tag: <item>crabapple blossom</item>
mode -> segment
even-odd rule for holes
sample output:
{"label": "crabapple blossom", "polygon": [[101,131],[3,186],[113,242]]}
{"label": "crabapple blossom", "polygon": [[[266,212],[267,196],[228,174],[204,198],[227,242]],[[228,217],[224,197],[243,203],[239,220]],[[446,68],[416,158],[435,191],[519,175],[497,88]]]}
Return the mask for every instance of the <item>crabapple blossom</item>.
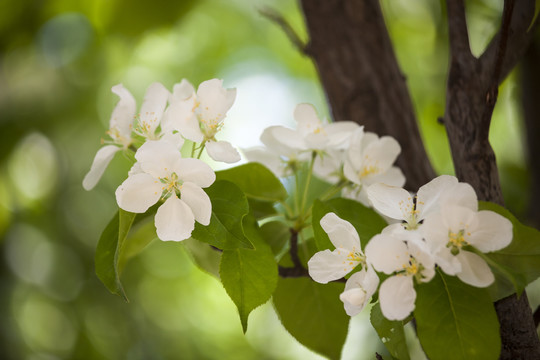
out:
{"label": "crabapple blossom", "polygon": [[131,135],[133,122],[136,110],[136,102],[132,95],[121,83],[112,87],[111,91],[120,98],[112,113],[109,124],[109,129],[107,133],[111,139],[110,144],[105,146],[98,150],[96,154],[90,169],[83,180],[83,186],[85,190],[92,190],[99,181],[113,157],[119,150],[126,149],[132,144],[132,139]]}
{"label": "crabapple blossom", "polygon": [[344,303],[347,314],[353,316],[360,312],[367,303],[376,290],[379,282],[377,275],[366,260],[365,256],[361,249],[360,240],[358,234],[353,226],[348,222],[340,218],[334,213],[328,213],[321,219],[320,223],[323,229],[328,235],[332,243],[336,248],[333,252],[328,249],[316,253],[308,262],[308,268],[309,274],[314,281],[325,284],[331,281],[339,279],[343,277],[360,264],[361,270],[351,276],[347,283],[344,293],[341,294],[340,298]]}
{"label": "crabapple blossom", "polygon": [[215,136],[222,128],[226,114],[233,104],[236,97],[236,89],[225,89],[222,84],[224,80],[212,79],[201,83],[196,93],[193,86],[186,80],[174,86],[173,93],[170,99],[170,106],[166,113],[167,123],[174,129],[178,131],[187,139],[204,146],[209,156],[214,160],[229,163],[240,161],[240,156],[238,152],[229,142],[216,140]]}
{"label": "crabapple blossom", "polygon": [[435,262],[425,243],[410,236],[404,230],[400,236],[392,233],[384,233],[374,236],[366,246],[365,253],[370,262],[375,270],[390,275],[381,285],[379,289],[379,300],[382,313],[388,320],[403,320],[415,309],[416,292],[414,288],[414,282],[421,283],[430,281],[435,274]]}
{"label": "crabapple blossom", "polygon": [[476,195],[474,191],[470,196],[469,202],[476,205],[468,207],[449,203],[442,203],[439,212],[432,214],[425,219],[421,229],[427,243],[434,255],[437,263],[445,273],[456,276],[465,283],[478,287],[487,287],[494,281],[494,275],[484,259],[472,252],[467,247],[471,246],[482,252],[489,252],[501,249],[509,245],[513,236],[512,223],[504,217],[492,211],[477,211],[476,200]]}
{"label": "crabapple blossom", "polygon": [[389,136],[384,136],[380,138],[375,134],[370,132],[364,133],[362,129],[357,129],[352,136],[343,169],[344,175],[353,185],[344,189],[343,196],[347,198],[351,198],[359,201],[365,205],[369,205],[366,189],[369,186],[376,183],[382,183],[387,185],[400,187],[405,184],[405,177],[400,169],[396,166],[392,166],[401,151],[401,147],[395,139]]}
{"label": "crabapple blossom", "polygon": [[211,185],[215,180],[215,174],[209,166],[198,159],[182,158],[175,145],[165,140],[148,141],[139,148],[135,155],[137,162],[131,170],[128,177],[116,190],[116,198],[119,207],[129,212],[142,213],[161,199],[166,201],[158,208],[155,218],[155,224],[158,237],[162,240],[180,241],[189,238],[194,228],[195,220],[205,226],[209,224],[211,215],[211,203],[209,197],[202,189]]}

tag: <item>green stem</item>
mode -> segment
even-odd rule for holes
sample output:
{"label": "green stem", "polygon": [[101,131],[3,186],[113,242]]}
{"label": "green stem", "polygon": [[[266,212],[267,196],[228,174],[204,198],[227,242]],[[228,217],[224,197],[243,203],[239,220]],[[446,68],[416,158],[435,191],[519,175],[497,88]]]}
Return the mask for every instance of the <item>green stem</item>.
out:
{"label": "green stem", "polygon": [[196,143],[194,142],[192,143],[191,156],[189,157],[193,158],[195,153],[196,145]]}
{"label": "green stem", "polygon": [[197,156],[197,159],[201,159],[200,158],[202,154],[203,149],[204,151],[206,140],[204,140],[201,144],[200,146],[200,150]]}
{"label": "green stem", "polygon": [[313,169],[314,165],[314,161],[316,156],[316,152],[312,152],[312,155],[310,163],[306,181],[300,209],[300,213],[301,217],[304,211],[307,199],[307,196],[312,176]]}
{"label": "green stem", "polygon": [[327,200],[331,198],[345,187],[350,184],[350,182],[346,180],[341,180],[336,186],[329,189],[325,194],[320,197],[320,200],[323,201]]}

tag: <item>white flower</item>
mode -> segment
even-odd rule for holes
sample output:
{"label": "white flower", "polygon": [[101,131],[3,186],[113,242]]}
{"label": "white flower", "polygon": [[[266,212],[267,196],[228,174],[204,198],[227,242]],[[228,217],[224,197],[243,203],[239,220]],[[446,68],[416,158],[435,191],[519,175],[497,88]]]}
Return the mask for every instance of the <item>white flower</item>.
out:
{"label": "white flower", "polygon": [[420,222],[424,219],[431,213],[435,213],[439,211],[440,203],[443,202],[470,207],[477,206],[476,200],[472,201],[471,194],[476,198],[474,191],[470,185],[465,183],[459,183],[456,177],[447,175],[443,175],[434,179],[420,188],[415,198],[407,190],[400,188],[379,183],[371,185],[367,190],[368,197],[374,208],[382,214],[392,219],[401,220],[406,222],[405,227],[408,229],[414,229],[418,228]]}
{"label": "white flower", "polygon": [[137,134],[149,140],[158,140],[164,135],[165,131],[157,132],[158,128],[161,124],[161,122],[170,93],[161,83],[155,82],[150,85],[146,91],[134,131]]}
{"label": "white flower", "polygon": [[347,314],[353,316],[360,312],[367,303],[376,290],[379,282],[377,275],[366,261],[366,257],[362,251],[358,234],[352,225],[348,222],[340,218],[334,213],[328,213],[321,219],[320,223],[323,229],[328,235],[332,243],[336,248],[334,251],[326,250],[316,253],[308,262],[308,271],[314,281],[325,284],[331,281],[339,279],[343,277],[359,265],[363,268],[360,271],[352,275],[348,281],[345,290],[341,295],[340,298],[344,303]]}
{"label": "white flower", "polygon": [[509,245],[512,240],[512,223],[504,217],[492,211],[477,211],[476,200],[476,195],[473,193],[469,202],[476,205],[467,207],[453,204],[443,203],[439,212],[431,215],[426,218],[421,229],[428,245],[434,254],[437,263],[446,274],[455,275],[465,283],[478,287],[487,287],[494,281],[494,275],[485,261],[478,255],[463,248],[465,246],[472,246],[482,252],[489,252],[501,249]]}
{"label": "white flower", "polygon": [[351,140],[343,170],[345,177],[355,185],[345,188],[342,195],[347,198],[351,198],[361,202],[365,205],[369,206],[366,189],[369,186],[376,183],[382,183],[387,185],[400,187],[405,184],[405,177],[400,169],[396,166],[392,166],[401,151],[399,143],[393,138],[389,136],[384,136],[380,138],[375,134],[358,129],[354,133]]}
{"label": "white flower", "polygon": [[[390,320],[404,320],[415,308],[416,293],[414,287],[414,282],[429,282],[435,274],[435,263],[425,244],[410,237],[397,237],[386,232],[373,237],[367,245],[365,251],[367,258],[375,270],[391,275],[381,285],[379,291],[379,301],[383,315]],[[402,232],[404,236],[408,232]]]}
{"label": "white flower", "polygon": [[83,188],[90,191],[99,181],[111,160],[118,151],[129,147],[132,141],[131,135],[134,116],[135,116],[136,106],[135,100],[129,91],[124,88],[121,83],[112,87],[112,92],[119,96],[120,99],[112,113],[109,124],[110,128],[107,132],[111,139],[111,144],[105,146],[98,150],[91,166],[90,170],[86,175],[83,181]]}
{"label": "white flower", "polygon": [[209,225],[211,214],[211,203],[209,197],[202,189],[211,185],[215,180],[215,174],[209,166],[200,160],[189,158],[183,159],[174,144],[164,140],[148,141],[140,147],[135,156],[137,162],[131,170],[129,176],[116,190],[116,197],[119,207],[129,212],[143,213],[162,198],[166,201],[158,208],[155,218],[155,224],[158,237],[162,240],[180,241],[189,238],[193,229],[195,220],[204,225]]}
{"label": "white flower", "polygon": [[168,126],[177,130],[187,139],[197,143],[203,143],[208,154],[213,160],[229,163],[233,163],[241,160],[238,152],[229,142],[216,140],[215,136],[221,130],[227,112],[234,103],[236,96],[236,89],[225,89],[222,85],[223,80],[211,79],[200,84],[196,94],[193,87],[186,79],[179,84],[175,85],[166,116]]}

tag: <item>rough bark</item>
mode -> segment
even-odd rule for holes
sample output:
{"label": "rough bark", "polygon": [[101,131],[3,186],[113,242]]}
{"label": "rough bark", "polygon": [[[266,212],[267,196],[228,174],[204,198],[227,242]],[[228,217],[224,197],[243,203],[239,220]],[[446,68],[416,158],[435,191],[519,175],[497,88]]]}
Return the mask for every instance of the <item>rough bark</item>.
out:
{"label": "rough bark", "polygon": [[407,178],[406,187],[414,191],[433,178],[435,174],[425,150],[417,124],[412,103],[405,78],[400,69],[387,31],[378,0],[301,0],[310,39],[305,51],[315,62],[335,120],[352,120],[364,126],[367,131],[373,131],[380,135],[392,135],[402,145],[402,153],[397,162]]}
{"label": "rough bark", "polygon": [[[519,54],[523,54],[532,34],[527,30],[534,14],[534,1],[505,1],[505,7],[501,29],[480,58],[475,58],[470,51],[463,0],[447,0],[450,43],[450,67],[448,76],[446,109],[444,120],[449,140],[456,173],[459,179],[472,185],[480,199],[504,205],[495,157],[488,139],[491,117],[497,97],[497,88],[504,77],[516,64],[519,59]],[[502,346],[501,359],[540,359],[540,346],[527,296],[524,292],[519,299],[514,295],[496,302],[495,306],[500,324]]]}

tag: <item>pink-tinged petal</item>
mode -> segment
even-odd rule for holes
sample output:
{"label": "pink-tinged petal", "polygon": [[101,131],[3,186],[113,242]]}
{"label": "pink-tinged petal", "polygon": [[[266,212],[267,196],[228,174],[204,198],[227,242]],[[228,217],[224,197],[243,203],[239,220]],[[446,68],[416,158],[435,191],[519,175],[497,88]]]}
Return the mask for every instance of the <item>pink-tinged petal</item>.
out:
{"label": "pink-tinged petal", "polygon": [[235,163],[241,160],[240,155],[236,149],[227,141],[210,141],[205,144],[206,150],[208,154],[213,160],[228,163]]}
{"label": "pink-tinged petal", "polygon": [[294,117],[297,122],[297,130],[301,137],[304,137],[310,134],[313,134],[316,130],[320,130],[323,125],[317,114],[316,110],[312,104],[302,103],[297,105],[294,111]]}
{"label": "pink-tinged petal", "polygon": [[242,151],[246,159],[250,162],[257,162],[265,166],[269,169],[278,177],[284,176],[284,168],[283,163],[280,157],[275,153],[266,148],[262,147],[252,147],[254,148],[243,149]]}
{"label": "pink-tinged petal", "polygon": [[365,249],[365,253],[368,263],[372,264],[373,268],[379,272],[383,272],[387,274],[391,274],[396,271],[402,271],[405,264],[407,267],[410,259],[407,246],[404,241],[387,234],[380,234],[375,236],[370,240]]}
{"label": "pink-tinged petal", "polygon": [[115,193],[118,206],[124,210],[135,213],[144,213],[159,200],[162,194],[162,184],[157,179],[146,173],[140,173],[128,177],[117,189]]}
{"label": "pink-tinged petal", "polygon": [[190,208],[186,203],[175,196],[171,196],[159,207],[155,216],[155,221],[156,231],[159,239],[165,241],[181,241],[190,237],[193,230],[195,221],[194,216]]}
{"label": "pink-tinged petal", "polygon": [[354,253],[357,252],[361,252],[360,239],[356,230],[349,222],[340,218],[334,213],[328,213],[320,220],[320,224],[323,229],[328,235],[335,248],[342,248]]}
{"label": "pink-tinged petal", "polygon": [[175,101],[171,103],[165,112],[162,121],[162,129],[166,131],[177,130],[187,139],[199,143],[203,141],[204,136],[200,129],[200,124],[193,110],[195,106],[195,100],[193,97],[186,100]]}
{"label": "pink-tinged petal", "polygon": [[494,276],[491,270],[485,261],[479,256],[473,253],[466,251],[460,251],[460,253],[456,256],[461,264],[461,272],[457,273],[458,278],[462,281],[470,285],[477,287],[486,287],[492,284],[494,280]]}
{"label": "pink-tinged petal", "polygon": [[223,80],[217,79],[210,79],[212,80],[205,81],[200,84],[197,91],[197,98],[200,104],[196,110],[204,121],[212,123],[220,123],[225,117],[227,112],[232,106],[236,97],[236,89],[226,89],[222,87]]}
{"label": "pink-tinged petal", "polygon": [[403,320],[413,311],[415,307],[416,293],[413,284],[413,278],[409,276],[393,276],[385,280],[381,285],[379,291],[379,300],[382,313],[389,320]]}
{"label": "pink-tinged petal", "polygon": [[368,197],[374,208],[381,213],[393,219],[409,221],[413,214],[414,206],[411,194],[407,191],[401,188],[390,186],[379,183],[371,185],[367,189]]}
{"label": "pink-tinged petal", "polygon": [[345,287],[345,291],[340,295],[340,299],[344,304],[345,312],[350,316],[354,316],[361,312],[375,292],[379,283],[379,278],[370,266],[367,271],[363,270],[352,275],[347,281]]}
{"label": "pink-tinged petal", "polygon": [[146,92],[140,111],[140,124],[144,127],[146,132],[153,135],[159,125],[169,97],[169,91],[160,83],[157,82],[150,85]]}
{"label": "pink-tinged petal", "polygon": [[93,162],[89,171],[84,178],[82,185],[85,190],[92,190],[99,181],[107,167],[110,162],[114,156],[120,149],[119,147],[112,145],[107,145],[98,150],[94,158]]}
{"label": "pink-tinged petal", "polygon": [[173,91],[171,95],[172,102],[173,101],[179,101],[186,100],[191,97],[195,96],[195,90],[192,84],[186,79],[182,79],[180,83],[175,84],[173,87]]}
{"label": "pink-tinged petal", "polygon": [[162,178],[169,177],[174,171],[174,166],[177,161],[181,159],[181,155],[175,144],[165,140],[156,140],[158,141],[147,140],[136,152],[135,157],[144,172],[148,173],[157,178]]}
{"label": "pink-tinged petal", "polygon": [[181,198],[191,209],[193,213],[195,220],[203,225],[207,226],[210,222],[212,210],[212,207],[210,199],[204,190],[203,190],[198,186],[190,182],[184,182],[181,188],[180,193]]}
{"label": "pink-tinged petal", "polygon": [[132,127],[136,110],[136,101],[132,95],[121,83],[112,87],[112,92],[119,96],[120,99],[113,111],[109,122],[110,129],[116,129],[121,137],[128,139],[131,138]]}
{"label": "pink-tinged petal", "polygon": [[489,252],[498,250],[506,247],[511,243],[513,236],[513,227],[511,222],[506,218],[492,211],[481,211],[477,213],[478,221],[478,226],[475,228],[471,228],[471,234],[468,240],[470,244],[474,246],[482,252]]}
{"label": "pink-tinged petal", "polygon": [[216,177],[214,172],[211,167],[202,161],[197,159],[189,158],[184,159],[178,159],[174,165],[173,169],[181,180],[185,182],[191,182],[202,188],[205,188],[209,186],[215,181]]}
{"label": "pink-tinged petal", "polygon": [[349,251],[345,249],[337,249],[332,252],[328,249],[317,253],[308,261],[308,268],[309,274],[314,281],[325,284],[343,277],[355,268],[360,263],[357,261],[352,261],[348,258],[349,254]]}

